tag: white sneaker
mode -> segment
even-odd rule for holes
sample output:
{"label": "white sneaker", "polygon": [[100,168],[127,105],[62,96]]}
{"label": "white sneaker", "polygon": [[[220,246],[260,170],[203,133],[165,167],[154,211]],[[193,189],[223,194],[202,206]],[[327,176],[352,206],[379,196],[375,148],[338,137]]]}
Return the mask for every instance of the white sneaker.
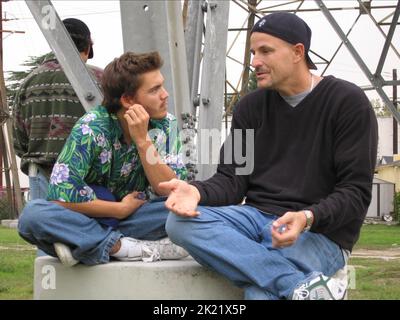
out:
{"label": "white sneaker", "polygon": [[59,259],[62,264],[68,267],[71,267],[80,262],[74,258],[72,255],[70,248],[66,245],[58,242],[59,243],[54,243],[54,248]]}
{"label": "white sneaker", "polygon": [[125,242],[128,246],[127,252],[124,257],[118,256],[113,256],[117,259],[123,261],[137,261],[141,260],[145,262],[151,262],[161,260],[175,260],[184,258],[189,255],[187,251],[171,242],[169,238],[165,238],[160,240],[155,241],[139,240],[132,238],[124,237],[120,240]]}

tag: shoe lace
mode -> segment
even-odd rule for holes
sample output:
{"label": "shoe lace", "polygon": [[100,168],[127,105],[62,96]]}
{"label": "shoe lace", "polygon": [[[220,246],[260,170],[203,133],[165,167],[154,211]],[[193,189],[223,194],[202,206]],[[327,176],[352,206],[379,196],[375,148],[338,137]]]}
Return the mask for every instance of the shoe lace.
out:
{"label": "shoe lace", "polygon": [[150,248],[150,247],[146,245],[142,245],[142,258],[143,262],[152,262],[156,261],[161,260],[161,256],[159,251],[158,248],[154,247],[155,248]]}
{"label": "shoe lace", "polygon": [[294,290],[293,295],[293,299],[296,300],[305,300],[309,297],[310,293],[309,290],[306,289],[306,284],[303,284],[298,288]]}

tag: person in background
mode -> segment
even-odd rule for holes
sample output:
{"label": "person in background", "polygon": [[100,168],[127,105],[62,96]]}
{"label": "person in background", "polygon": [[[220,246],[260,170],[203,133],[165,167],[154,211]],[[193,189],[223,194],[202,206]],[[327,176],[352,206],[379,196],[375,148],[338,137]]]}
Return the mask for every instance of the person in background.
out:
{"label": "person in background", "polygon": [[165,193],[158,187],[159,183],[173,178],[186,179],[187,173],[181,152],[181,144],[178,138],[176,118],[167,112],[169,94],[164,88],[164,79],[161,73],[162,61],[157,52],[138,54],[127,52],[106,66],[102,80],[104,98],[103,103],[81,117],[75,125],[54,166],[50,179],[47,200],[39,199],[29,202],[22,211],[18,227],[20,236],[52,256],[57,256],[64,265],[71,266],[79,262],[88,265],[107,263],[110,257],[125,261],[135,260],[152,261],[163,259],[179,259],[188,256],[186,251],[170,242],[165,231],[165,224],[168,214],[162,200]]}
{"label": "person in background", "polygon": [[[231,132],[233,151],[228,152],[230,145],[225,143],[221,150],[220,162],[216,174],[208,180],[188,183],[174,179],[159,186],[170,193],[165,206],[173,212],[168,217],[166,229],[171,240],[186,249],[195,260],[221,274],[245,290],[245,299],[344,299],[348,283],[332,276],[345,266],[347,258],[358,238],[371,198],[371,191],[377,151],[377,121],[369,100],[361,89],[352,83],[330,76],[321,77],[311,73],[309,69],[317,69],[308,54],[311,40],[311,30],[303,20],[294,14],[280,12],[267,15],[257,22],[251,32],[252,65],[255,71],[259,88],[241,99],[234,112]],[[252,172],[240,175],[241,166],[232,155],[240,154],[246,149],[246,128],[254,132],[254,168]],[[242,133],[242,138],[235,142],[235,129]]]}
{"label": "person in background", "polygon": [[[16,153],[21,159],[21,171],[29,176],[30,199],[46,198],[49,177],[58,156],[76,121],[84,114],[85,110],[60,65],[51,52],[42,64],[30,73],[21,85],[15,99],[13,107],[13,126],[14,146]],[[73,18],[62,20],[79,53],[81,58],[86,63],[88,59],[93,58],[93,43],[90,31],[86,24],[80,20]],[[103,70],[94,66],[86,65],[95,79],[100,84]]]}

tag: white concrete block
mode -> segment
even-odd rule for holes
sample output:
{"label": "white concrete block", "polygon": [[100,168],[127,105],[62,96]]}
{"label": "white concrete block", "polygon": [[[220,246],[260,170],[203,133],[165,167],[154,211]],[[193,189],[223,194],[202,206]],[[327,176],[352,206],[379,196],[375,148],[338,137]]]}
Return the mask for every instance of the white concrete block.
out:
{"label": "white concrete block", "polygon": [[94,266],[87,266],[79,264],[71,268],[65,267],[55,258],[45,256],[36,258],[34,276],[34,299],[134,299],[169,300],[180,299],[190,300],[194,299],[199,300],[234,300],[243,299],[243,290],[236,287],[227,280],[214,272],[206,269],[190,258],[179,260],[162,261],[149,263],[139,262],[113,262],[106,264]]}
{"label": "white concrete block", "polygon": [[18,229],[18,220],[16,221],[14,221],[9,224],[9,228],[16,229]]}
{"label": "white concrete block", "polygon": [[4,219],[2,220],[1,221],[1,225],[5,227],[12,228],[16,228],[16,227],[18,224],[18,219]]}

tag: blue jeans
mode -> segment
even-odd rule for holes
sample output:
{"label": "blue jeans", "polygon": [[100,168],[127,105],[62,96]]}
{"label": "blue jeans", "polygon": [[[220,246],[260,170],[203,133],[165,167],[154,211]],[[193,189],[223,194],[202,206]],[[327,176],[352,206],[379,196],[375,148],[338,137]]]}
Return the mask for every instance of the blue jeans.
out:
{"label": "blue jeans", "polygon": [[[48,184],[49,184],[47,177],[41,172],[38,170],[36,170],[36,176],[29,176],[29,200],[44,199],[46,199],[47,195]],[[42,250],[38,249],[37,252],[37,256],[45,256],[46,254]]]}
{"label": "blue jeans", "polygon": [[296,287],[321,273],[330,276],[343,267],[345,263],[340,247],[336,244],[321,234],[309,232],[301,234],[295,244],[289,247],[277,249],[272,247],[271,230],[271,224],[278,217],[264,213],[253,207],[246,205],[239,205],[235,206],[215,207],[198,207],[200,215],[194,218],[186,218],[170,213],[167,220],[166,229],[171,240],[184,248],[201,264],[214,270],[230,280],[236,285],[245,289],[245,299],[274,299],[289,298]]}
{"label": "blue jeans", "polygon": [[53,244],[56,242],[64,243],[70,247],[73,257],[85,264],[90,265],[94,265],[109,262],[109,252],[116,242],[123,236],[132,237],[137,239],[156,240],[166,237],[165,224],[168,214],[163,202],[146,203],[142,206],[133,214],[127,218],[120,221],[117,229],[101,224],[96,220],[80,213],[69,210],[53,202],[40,199],[29,202],[25,207],[19,219],[18,227],[20,236],[29,242],[33,244],[51,256],[56,256]]}
{"label": "blue jeans", "polygon": [[29,176],[29,183],[30,191],[29,195],[30,195],[29,199],[31,200],[40,199],[46,199],[47,195],[48,181],[47,177],[42,173],[38,171],[35,177]]}

